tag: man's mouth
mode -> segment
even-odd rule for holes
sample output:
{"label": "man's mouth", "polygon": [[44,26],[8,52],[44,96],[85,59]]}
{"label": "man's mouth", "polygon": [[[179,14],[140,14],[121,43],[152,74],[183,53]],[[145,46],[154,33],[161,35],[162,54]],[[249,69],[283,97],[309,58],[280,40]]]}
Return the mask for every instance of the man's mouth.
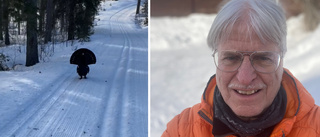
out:
{"label": "man's mouth", "polygon": [[261,90],[250,90],[246,91],[242,90],[235,90],[236,92],[242,95],[251,95],[256,93]]}

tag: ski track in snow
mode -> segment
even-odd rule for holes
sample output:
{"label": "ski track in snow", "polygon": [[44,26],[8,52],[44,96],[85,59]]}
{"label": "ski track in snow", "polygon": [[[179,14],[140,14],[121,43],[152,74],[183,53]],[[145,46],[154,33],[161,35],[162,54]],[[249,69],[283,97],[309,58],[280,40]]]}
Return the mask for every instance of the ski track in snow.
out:
{"label": "ski track in snow", "polygon": [[127,136],[125,137],[137,136],[141,137],[148,136],[148,38],[147,29],[142,29],[134,23],[134,16],[136,5],[136,1],[129,1],[114,3],[113,7],[104,12],[100,13],[101,19],[95,29],[95,33],[92,37],[92,46],[86,47],[93,51],[97,57],[97,64],[89,66],[90,72],[87,79],[79,80],[75,73],[75,66],[68,66],[66,70],[49,85],[40,90],[38,97],[34,100],[16,116],[9,122],[0,128],[0,136],[7,137],[11,136],[20,137],[28,136],[37,137],[47,137],[51,136],[62,137],[89,136]]}

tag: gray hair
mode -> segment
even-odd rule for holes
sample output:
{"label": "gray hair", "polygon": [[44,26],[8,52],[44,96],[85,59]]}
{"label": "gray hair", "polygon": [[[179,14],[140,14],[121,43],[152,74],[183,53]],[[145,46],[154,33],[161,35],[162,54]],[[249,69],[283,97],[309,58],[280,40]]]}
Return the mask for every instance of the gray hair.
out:
{"label": "gray hair", "polygon": [[229,36],[232,32],[233,27],[236,22],[242,21],[241,23],[245,23],[248,27],[248,32],[252,32],[256,33],[260,40],[264,44],[269,43],[269,42],[277,44],[280,48],[283,56],[287,52],[286,43],[286,37],[287,33],[286,20],[283,9],[274,1],[268,0],[232,0],[225,5],[224,5],[217,15],[212,25],[207,38],[207,44],[212,50],[216,50],[218,45],[226,41]]}

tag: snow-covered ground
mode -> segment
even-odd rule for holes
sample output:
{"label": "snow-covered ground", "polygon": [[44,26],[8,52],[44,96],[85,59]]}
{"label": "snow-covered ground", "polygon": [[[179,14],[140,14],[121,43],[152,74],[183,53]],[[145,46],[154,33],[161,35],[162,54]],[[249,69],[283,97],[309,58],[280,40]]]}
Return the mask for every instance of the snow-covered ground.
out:
{"label": "snow-covered ground", "polygon": [[[143,28],[135,24],[134,17],[137,3],[136,0],[120,0],[118,1],[107,1],[101,5],[106,11],[102,10],[97,17],[97,26],[95,26],[95,33],[91,38],[91,42],[83,43],[75,42],[73,45],[64,43],[55,45],[55,54],[47,59],[31,67],[18,66],[13,70],[0,73],[0,137],[47,137],[51,136],[56,137],[62,137],[89,136],[96,137],[100,136],[109,137],[117,136],[140,137],[148,137],[148,27]],[[69,64],[69,59],[74,50],[80,48],[87,48],[94,52],[97,58],[97,63],[89,66],[90,72],[87,79],[80,79],[76,72],[76,66]],[[15,64],[24,64],[25,58],[25,46],[13,46],[9,48],[1,48],[0,53],[9,53]],[[21,49],[21,53],[16,51]]]}
{"label": "snow-covered ground", "polygon": [[[210,28],[211,24],[214,19],[215,15],[194,14],[187,17],[169,17],[151,18],[150,38],[151,58],[150,65],[151,63],[151,89],[150,93],[151,99],[151,116],[150,120],[151,136],[156,137],[161,136],[162,132],[166,129],[167,122],[184,109],[193,105],[201,101],[201,96],[208,80],[215,72],[215,66],[211,56],[211,52],[206,43],[206,37]],[[320,76],[320,40],[320,26],[314,32],[306,32],[302,23],[303,15],[287,20],[288,28],[288,32],[287,43],[288,51],[285,57],[284,66],[290,70],[304,85],[306,89],[310,92],[316,101],[316,104],[320,105],[320,94],[319,90]]]}

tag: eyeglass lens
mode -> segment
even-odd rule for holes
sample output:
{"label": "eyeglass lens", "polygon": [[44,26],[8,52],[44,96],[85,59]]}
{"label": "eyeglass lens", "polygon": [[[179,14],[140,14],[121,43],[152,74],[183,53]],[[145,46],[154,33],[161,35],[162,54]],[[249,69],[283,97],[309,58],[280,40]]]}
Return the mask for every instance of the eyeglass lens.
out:
{"label": "eyeglass lens", "polygon": [[250,56],[250,60],[253,67],[256,71],[264,73],[270,73],[275,71],[279,65],[280,61],[280,56],[278,53],[265,51],[260,51],[254,52],[248,53],[250,52],[230,51],[218,51],[220,52],[215,52],[214,55],[215,63],[218,69],[229,72],[236,71],[241,65],[244,58],[244,56]]}

